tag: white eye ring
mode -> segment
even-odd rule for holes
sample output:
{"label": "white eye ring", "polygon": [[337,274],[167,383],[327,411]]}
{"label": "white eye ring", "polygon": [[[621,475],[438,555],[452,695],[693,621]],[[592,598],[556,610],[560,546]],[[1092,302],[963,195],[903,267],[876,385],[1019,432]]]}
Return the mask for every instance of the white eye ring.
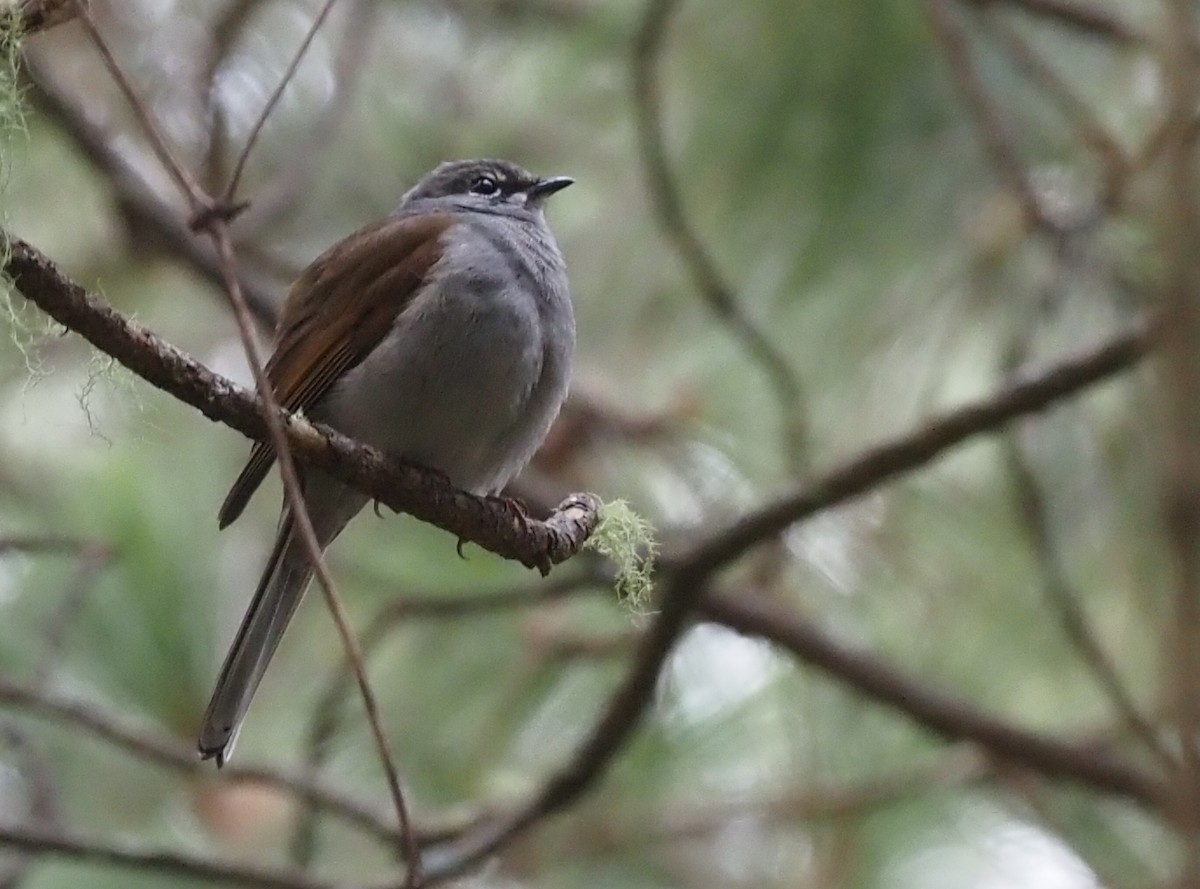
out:
{"label": "white eye ring", "polygon": [[471,193],[483,196],[490,196],[495,194],[499,189],[497,182],[492,177],[486,176],[479,176],[472,184],[470,188]]}

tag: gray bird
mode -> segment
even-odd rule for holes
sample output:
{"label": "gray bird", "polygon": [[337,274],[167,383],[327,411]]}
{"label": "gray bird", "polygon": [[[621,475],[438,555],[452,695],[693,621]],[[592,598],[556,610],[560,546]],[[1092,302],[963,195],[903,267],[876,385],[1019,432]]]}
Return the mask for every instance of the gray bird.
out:
{"label": "gray bird", "polygon": [[[362,228],[328,249],[301,273],[284,302],[266,375],[280,404],[382,450],[443,472],[454,485],[477,494],[495,494],[525,466],[547,433],[567,393],[575,342],[575,326],[564,261],[543,216],[543,201],[573,182],[567,177],[541,178],[501,159],[443,163],[404,195],[395,214]],[[227,762],[249,704],[314,572],[285,502],[274,545],[251,602],[225,660],[198,736],[201,756]],[[328,545],[369,498],[316,469],[302,468],[304,499],[322,549]],[[221,528],[236,520],[275,459],[269,445],[257,443],[218,513]]]}

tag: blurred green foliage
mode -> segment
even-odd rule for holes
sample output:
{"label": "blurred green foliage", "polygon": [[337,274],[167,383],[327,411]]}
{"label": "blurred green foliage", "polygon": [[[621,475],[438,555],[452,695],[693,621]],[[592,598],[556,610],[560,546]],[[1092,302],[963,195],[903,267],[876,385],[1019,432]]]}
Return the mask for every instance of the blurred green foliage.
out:
{"label": "blurred green foliage", "polygon": [[[806,387],[815,466],[828,466],[1003,382],[1014,348],[1038,363],[1094,342],[1136,313],[1122,280],[1148,267],[1148,203],[1136,189],[1117,213],[1091,204],[1102,173],[1060,112],[983,36],[970,46],[1038,189],[1078,225],[1059,243],[1029,231],[993,171],[918,4],[686,1],[670,21],[660,71],[667,145],[686,211],[747,314],[763,327]],[[413,179],[445,158],[496,155],[579,180],[550,213],[571,271],[580,332],[577,389],[617,416],[657,418],[665,434],[596,436],[571,460],[536,469],[556,493],[585,488],[632,503],[672,548],[788,488],[778,409],[758,367],[701,304],[649,204],[631,113],[631,40],[643,8],[631,0],[376,2],[359,71],[334,136],[322,133],[350,3],[336,7],[251,156],[244,192],[253,198],[310,151],[296,201],[261,230],[243,233],[242,259],[282,288],[324,246],[389,209]],[[597,791],[520,842],[478,885],[566,887],[1071,887],[1151,885],[1170,874],[1177,850],[1165,825],[1127,803],[975,763],[963,773],[959,751],[761,642],[706,625],[690,633],[661,679],[654,713]],[[278,487],[260,495],[235,527],[218,535],[214,514],[247,444],[61,336],[13,296],[0,345],[0,535],[54,533],[103,541],[113,552],[73,615],[47,685],[189,745],[225,645],[250,594],[273,532]],[[1012,722],[1065,737],[1096,739],[1146,762],[1063,631],[1015,497],[1003,441],[963,446],[932,467],[807,522],[727,574],[740,583],[773,576],[773,592],[840,639]],[[603,588],[521,609],[400,622],[369,659],[384,718],[417,812],[428,817],[520,797],[572,752],[623,673],[629,647],[581,654],[554,642],[575,633],[619,635],[646,625]],[[1143,710],[1157,720],[1166,593],[1146,379],[1133,373],[1010,431],[1046,499],[1051,534],[1096,637]],[[221,295],[123,221],[113,189],[33,102],[26,133],[5,132],[2,219],[127,313],[223,373],[248,379]],[[82,735],[14,711],[2,713],[50,764],[64,824],[88,836],[123,837],[267,865],[286,863],[294,806],[270,792],[176,778]],[[397,595],[470,596],[538,580],[434,529],[366,512],[331,551],[331,563],[359,627]],[[200,0],[93,1],[102,29],[185,159],[200,162],[205,118],[197,81],[216,8]],[[239,742],[238,761],[298,764],[304,756],[313,709],[341,669],[342,652],[319,597],[309,597],[271,669]],[[1159,101],[1148,56],[997,9],[1051,63],[1127,150],[1141,144]],[[259,3],[218,72],[213,91],[227,124],[226,167],[315,14],[313,1]],[[31,682],[76,567],[68,555],[0,556],[0,670]],[[31,55],[170,197],[125,108],[75,24],[30,39]],[[323,775],[382,808],[387,798],[358,697],[346,695]],[[377,881],[391,852],[332,821],[322,821],[316,875]],[[28,889],[188,882],[46,860],[25,875]],[[0,811],[17,817],[30,800],[13,752],[0,745]],[[771,805],[837,791],[843,807]],[[1154,15],[1152,3],[1119,4],[1136,21]]]}

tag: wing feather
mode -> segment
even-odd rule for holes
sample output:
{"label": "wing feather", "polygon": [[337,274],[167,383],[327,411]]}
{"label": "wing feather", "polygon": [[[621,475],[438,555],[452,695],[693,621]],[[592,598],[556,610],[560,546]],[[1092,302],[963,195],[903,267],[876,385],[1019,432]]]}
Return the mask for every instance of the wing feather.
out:
{"label": "wing feather", "polygon": [[[428,272],[441,256],[441,238],[453,221],[440,213],[408,217],[393,217],[366,226],[329,249],[305,269],[288,292],[277,327],[275,349],[264,370],[278,402],[289,411],[307,410],[320,400],[343,374],[358,364],[380,342],[421,287]],[[274,462],[274,452],[268,442],[256,442],[247,463],[231,487],[218,515],[222,529],[239,516]]]}

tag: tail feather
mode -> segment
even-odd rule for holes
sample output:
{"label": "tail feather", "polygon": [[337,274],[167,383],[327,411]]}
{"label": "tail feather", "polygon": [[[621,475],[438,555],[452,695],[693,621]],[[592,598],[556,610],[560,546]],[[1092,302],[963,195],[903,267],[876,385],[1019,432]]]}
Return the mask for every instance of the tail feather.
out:
{"label": "tail feather", "polygon": [[274,452],[270,447],[262,443],[256,443],[252,449],[249,460],[232,485],[218,513],[219,528],[224,529],[241,515],[250,499],[267,475],[274,461]]}
{"label": "tail feather", "polygon": [[306,556],[296,542],[293,530],[294,522],[289,511],[282,520],[266,568],[225,660],[201,726],[198,747],[203,759],[215,757],[219,766],[229,759],[241,724],[251,700],[312,576],[312,569]]}
{"label": "tail feather", "polygon": [[[229,759],[243,718],[285,630],[296,610],[313,573],[308,553],[297,532],[291,510],[284,509],[274,544],[262,577],[220,672],[216,687],[201,726],[198,745],[203,759],[215,757],[220,766]],[[366,503],[367,497],[314,470],[301,476],[302,490],[319,547],[322,551]],[[243,476],[252,471],[249,465]]]}

